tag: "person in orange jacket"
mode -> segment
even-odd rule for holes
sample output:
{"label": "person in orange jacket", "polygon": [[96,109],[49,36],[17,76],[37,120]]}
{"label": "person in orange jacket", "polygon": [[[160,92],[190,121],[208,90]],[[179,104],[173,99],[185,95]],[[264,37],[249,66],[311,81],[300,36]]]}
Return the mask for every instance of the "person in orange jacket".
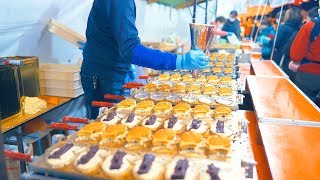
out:
{"label": "person in orange jacket", "polygon": [[[289,64],[289,69],[295,72],[297,72],[295,82],[298,87],[313,101],[316,102],[317,96],[320,97],[320,19],[319,17],[309,22],[302,26],[295,39],[291,47],[290,56],[292,60]],[[320,8],[318,11],[320,16]]]}

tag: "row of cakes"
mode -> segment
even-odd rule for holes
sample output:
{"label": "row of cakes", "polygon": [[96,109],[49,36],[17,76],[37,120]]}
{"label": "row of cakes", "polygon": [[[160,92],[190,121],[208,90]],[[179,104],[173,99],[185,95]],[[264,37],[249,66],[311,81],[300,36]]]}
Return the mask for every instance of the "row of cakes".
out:
{"label": "row of cakes", "polygon": [[217,96],[199,95],[192,93],[183,95],[174,93],[156,92],[154,93],[142,91],[135,91],[132,97],[138,101],[149,100],[156,102],[167,101],[173,104],[176,104],[180,102],[186,102],[193,106],[200,104],[204,104],[209,106],[212,107],[216,107],[222,105],[224,105],[236,109],[238,105],[238,96],[235,92],[230,96]]}
{"label": "row of cakes", "polygon": [[[181,75],[178,73],[174,73],[170,75],[169,73],[164,73],[162,74],[158,75],[156,79],[161,82],[166,82],[168,81],[175,82],[198,83],[203,84],[207,83],[211,83],[215,84],[217,83],[224,84],[228,84],[232,83],[232,78],[229,76],[223,76],[219,78],[219,76],[213,75],[211,75],[207,77],[204,75],[202,75],[198,77],[194,77],[190,74],[187,73],[183,75]],[[213,68],[213,73],[222,73],[224,69],[220,68]],[[229,69],[225,68],[224,71],[230,74],[231,74],[235,71],[233,69]],[[160,84],[156,82],[155,82],[155,84]]]}
{"label": "row of cakes", "polygon": [[210,60],[214,61],[218,60],[216,61],[234,61],[235,59],[235,55],[233,54],[224,54],[220,53],[222,54],[216,53],[212,53],[210,56]]}
{"label": "row of cakes", "polygon": [[203,73],[214,73],[212,74],[223,76],[221,75],[232,76],[236,74],[236,70],[235,68],[227,67],[217,67],[213,66],[212,68],[208,68],[203,70],[202,69]]}
{"label": "row of cakes", "polygon": [[[81,146],[71,143],[65,143],[46,153],[45,162],[47,167],[59,170],[69,172],[79,173],[93,178],[112,179],[122,180],[126,179],[153,180],[160,180],[164,179],[169,180],[173,179],[188,180],[192,180],[199,179],[203,180],[218,179],[224,180],[231,179],[244,179],[245,176],[241,166],[220,161],[214,161],[206,159],[196,159],[184,156],[176,156],[172,157],[150,153],[139,154],[130,152],[120,149],[114,151],[106,149],[97,145],[85,146]],[[161,137],[159,143],[162,143]]]}
{"label": "row of cakes", "polygon": [[183,132],[178,134],[171,129],[160,129],[153,132],[150,128],[143,126],[138,126],[131,129],[124,125],[123,124],[107,125],[101,122],[94,122],[85,126],[77,132],[77,136],[74,141],[75,144],[85,145],[92,144],[98,144],[103,147],[110,148],[124,148],[136,152],[140,152],[151,151],[155,153],[173,155],[177,154],[185,156],[198,158],[205,157],[212,159],[227,160],[232,144],[231,138],[227,137],[222,133],[218,133],[206,136],[190,131]]}
{"label": "row of cakes", "polygon": [[197,105],[192,109],[189,103],[183,102],[177,103],[174,107],[170,102],[166,101],[161,101],[155,104],[153,101],[147,100],[142,101],[138,103],[132,99],[126,99],[121,101],[121,102],[117,104],[116,108],[107,109],[108,115],[105,115],[107,118],[109,114],[110,119],[111,118],[119,116],[124,116],[133,113],[140,116],[148,116],[152,114],[160,118],[167,118],[171,116],[175,116],[179,118],[187,118],[191,117],[195,118],[199,118],[221,120],[226,121],[232,118],[232,111],[229,107],[223,106],[219,106],[213,110],[207,105],[201,104]]}
{"label": "row of cakes", "polygon": [[209,83],[205,84],[195,83],[189,84],[181,82],[182,83],[174,83],[176,84],[167,83],[157,84],[152,82],[147,84],[146,84],[143,89],[146,92],[160,92],[171,93],[184,94],[190,94],[190,93],[198,95],[223,96],[230,96],[234,94],[235,94],[234,89],[233,90],[231,83],[229,86],[228,84],[224,85],[221,84],[217,85]]}

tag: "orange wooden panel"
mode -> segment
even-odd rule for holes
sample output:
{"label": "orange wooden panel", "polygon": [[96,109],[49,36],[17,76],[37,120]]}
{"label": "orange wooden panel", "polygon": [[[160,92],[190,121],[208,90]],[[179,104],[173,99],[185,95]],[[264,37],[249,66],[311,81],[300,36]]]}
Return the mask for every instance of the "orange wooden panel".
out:
{"label": "orange wooden panel", "polygon": [[311,180],[320,178],[320,142],[319,138],[320,136],[320,128],[305,127],[297,126],[280,125],[259,123],[259,126],[266,154],[268,159],[269,165],[273,179],[290,180],[306,179]]}
{"label": "orange wooden panel", "polygon": [[269,167],[268,161],[267,160],[265,151],[263,145],[259,145],[256,141],[257,137],[261,137],[257,134],[259,133],[258,129],[258,125],[255,113],[251,111],[243,111],[244,113],[244,115],[249,121],[248,131],[251,145],[254,156],[255,161],[256,159],[257,164],[256,166],[258,178],[260,180],[268,180],[272,179],[271,173]]}
{"label": "orange wooden panel", "polygon": [[258,76],[280,76],[289,77],[279,68],[280,67],[273,62],[274,61],[267,60],[251,60],[251,65],[255,75]]}
{"label": "orange wooden panel", "polygon": [[265,77],[251,76],[247,76],[247,84],[251,93],[253,101],[254,106],[259,120],[263,118],[277,118],[295,120],[301,120],[315,122],[320,122],[320,111],[308,101],[308,99],[301,93],[298,90],[287,78]]}
{"label": "orange wooden panel", "polygon": [[250,75],[250,64],[248,63],[239,63],[238,66],[239,66],[240,76],[241,89],[244,90],[246,79],[247,76]]}

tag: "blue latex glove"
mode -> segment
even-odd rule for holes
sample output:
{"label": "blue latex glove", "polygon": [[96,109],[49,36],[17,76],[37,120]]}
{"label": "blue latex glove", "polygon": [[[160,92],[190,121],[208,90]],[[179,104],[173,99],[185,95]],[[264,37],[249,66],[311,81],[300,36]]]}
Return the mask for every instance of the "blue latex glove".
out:
{"label": "blue latex glove", "polygon": [[79,49],[82,50],[83,50],[86,44],[85,42],[79,41],[76,43],[80,45]]}
{"label": "blue latex glove", "polygon": [[134,82],[136,79],[136,70],[134,65],[132,63],[131,65],[130,72],[128,74],[130,82]]}
{"label": "blue latex glove", "polygon": [[125,84],[129,82],[134,82],[136,79],[136,70],[134,65],[132,63],[131,66],[130,70],[127,74],[125,78],[125,83],[124,81]]}
{"label": "blue latex glove", "polygon": [[232,36],[234,33],[232,32],[228,32],[228,36]]}
{"label": "blue latex glove", "polygon": [[262,44],[266,44],[269,43],[270,39],[270,38],[266,36],[262,36],[261,38],[261,42]]}
{"label": "blue latex glove", "polygon": [[178,55],[176,61],[176,69],[181,70],[189,70],[204,69],[209,68],[209,57],[205,56],[207,55],[201,51],[192,50],[187,53],[183,55]]}

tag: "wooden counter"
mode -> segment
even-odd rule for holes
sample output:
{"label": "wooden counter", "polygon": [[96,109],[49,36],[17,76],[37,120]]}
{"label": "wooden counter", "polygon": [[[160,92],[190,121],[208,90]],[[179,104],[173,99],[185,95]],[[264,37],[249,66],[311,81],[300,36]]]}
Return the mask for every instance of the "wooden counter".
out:
{"label": "wooden counter", "polygon": [[274,61],[270,60],[251,60],[251,75],[262,76],[277,76],[284,77],[288,78],[288,77],[280,68]]}
{"label": "wooden counter", "polygon": [[47,108],[42,110],[39,112],[35,114],[30,115],[24,114],[14,117],[13,118],[2,121],[0,121],[0,125],[2,132],[3,133],[4,133],[21,125],[44,114],[45,113],[50,111],[70,101],[71,100],[70,98],[54,97],[49,97],[50,99],[54,98],[57,100],[55,104],[48,103],[47,106]]}
{"label": "wooden counter", "polygon": [[249,74],[250,76],[250,63],[240,63],[238,64],[240,73],[240,78],[239,78],[240,80],[241,88],[239,89],[244,90],[245,90],[246,78]]}
{"label": "wooden counter", "polygon": [[258,138],[260,138],[260,133],[258,129],[258,125],[255,113],[252,111],[239,111],[242,112],[244,117],[249,121],[248,130],[248,132],[250,140],[251,147],[254,155],[254,158],[257,163],[256,167],[257,173],[257,177],[253,178],[255,179],[266,180],[272,179],[271,173],[269,167],[265,151],[264,146],[258,142]]}
{"label": "wooden counter", "polygon": [[320,126],[320,112],[319,108],[296,87],[289,79],[282,77],[270,77],[248,76],[247,79],[247,87],[250,91],[257,116],[259,121],[266,122],[270,122],[274,123],[285,124],[313,126]]}
{"label": "wooden counter", "polygon": [[289,180],[302,179],[310,180],[315,179],[319,179],[320,175],[320,132],[320,128],[293,126],[274,124],[269,124],[259,123],[259,126],[269,165],[273,179]]}

